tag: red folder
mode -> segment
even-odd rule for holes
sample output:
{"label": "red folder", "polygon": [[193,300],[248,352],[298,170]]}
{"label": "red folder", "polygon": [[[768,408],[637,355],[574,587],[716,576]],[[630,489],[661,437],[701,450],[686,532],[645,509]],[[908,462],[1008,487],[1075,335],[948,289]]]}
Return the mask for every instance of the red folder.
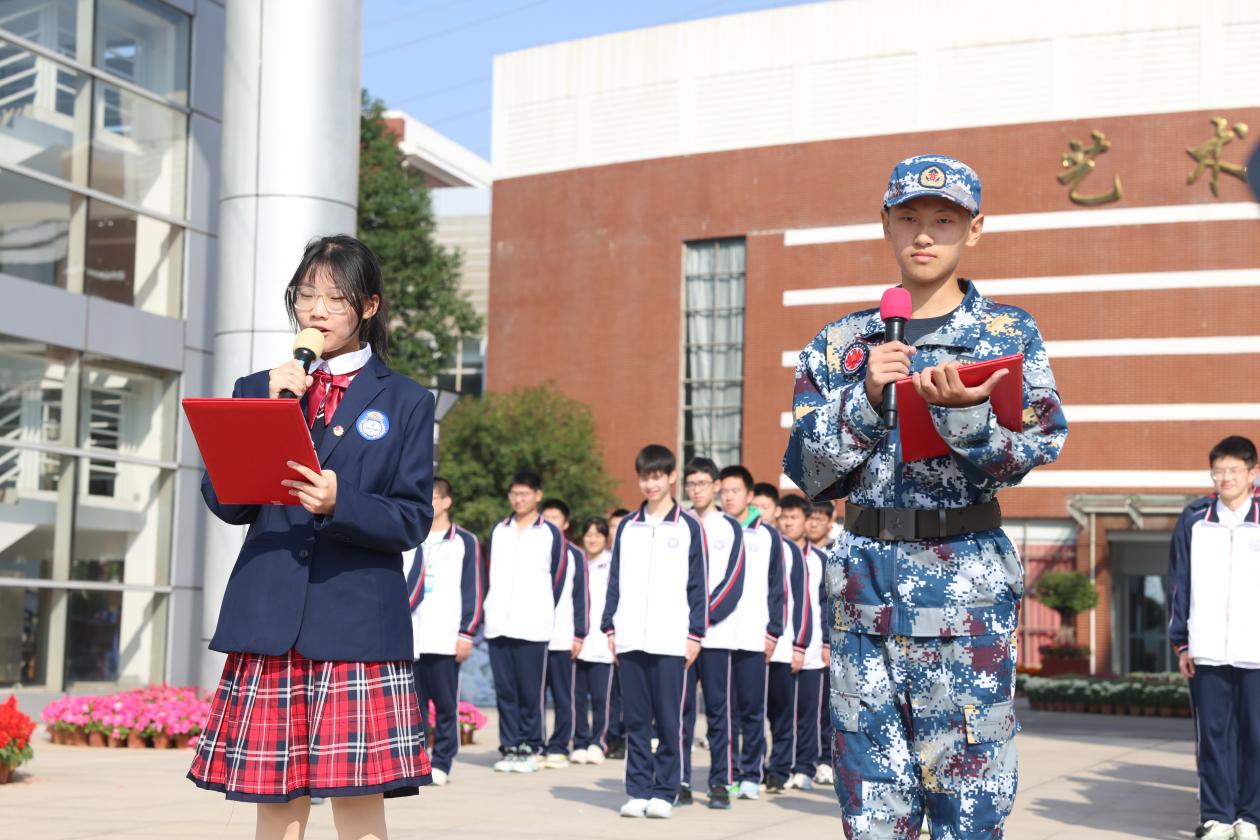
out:
{"label": "red folder", "polygon": [[220,398],[186,398],[181,401],[219,502],[230,504],[300,504],[280,482],[287,479],[302,479],[301,474],[286,465],[290,460],[318,471],[320,467],[299,401],[294,399]]}
{"label": "red folder", "polygon": [[[937,432],[930,416],[928,405],[916,391],[910,378],[903,378],[896,383],[902,458],[905,463],[948,454],[950,448]],[[1023,388],[1022,353],[963,365],[958,372],[964,385],[972,387],[982,384],[998,369],[1007,369],[1011,372],[1001,380],[989,399],[1000,426],[1016,431],[1022,430]]]}

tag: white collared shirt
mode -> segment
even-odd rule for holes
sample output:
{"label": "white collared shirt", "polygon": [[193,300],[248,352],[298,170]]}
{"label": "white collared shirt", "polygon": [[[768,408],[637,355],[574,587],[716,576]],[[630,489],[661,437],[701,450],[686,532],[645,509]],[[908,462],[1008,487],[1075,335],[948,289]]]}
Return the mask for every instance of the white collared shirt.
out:
{"label": "white collared shirt", "polygon": [[1215,503],[1216,512],[1221,524],[1228,528],[1232,529],[1243,523],[1246,516],[1250,511],[1252,500],[1252,495],[1246,495],[1240,502],[1240,507],[1236,510],[1229,508],[1222,498],[1218,498]]}
{"label": "white collared shirt", "polygon": [[363,343],[359,350],[342,354],[326,360],[322,358],[318,359],[312,367],[311,372],[321,369],[326,369],[334,376],[356,373],[367,363],[372,354],[371,344]]}

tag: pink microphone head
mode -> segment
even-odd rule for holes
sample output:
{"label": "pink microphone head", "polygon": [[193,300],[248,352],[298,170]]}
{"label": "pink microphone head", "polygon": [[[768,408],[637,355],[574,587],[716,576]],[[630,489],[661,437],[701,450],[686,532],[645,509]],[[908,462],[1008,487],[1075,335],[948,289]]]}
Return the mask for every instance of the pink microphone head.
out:
{"label": "pink microphone head", "polygon": [[883,293],[880,305],[880,317],[882,321],[894,318],[909,320],[912,312],[912,302],[908,291],[902,287],[893,287]]}

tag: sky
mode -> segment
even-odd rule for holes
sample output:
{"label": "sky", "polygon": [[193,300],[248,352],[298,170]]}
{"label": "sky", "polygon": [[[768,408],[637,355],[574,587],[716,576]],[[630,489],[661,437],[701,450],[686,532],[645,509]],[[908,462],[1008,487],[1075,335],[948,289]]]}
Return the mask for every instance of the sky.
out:
{"label": "sky", "polygon": [[663,24],[799,4],[812,0],[364,0],[362,83],[371,96],[383,100],[388,108],[402,110],[489,160],[490,146],[493,60],[496,55],[542,45]]}

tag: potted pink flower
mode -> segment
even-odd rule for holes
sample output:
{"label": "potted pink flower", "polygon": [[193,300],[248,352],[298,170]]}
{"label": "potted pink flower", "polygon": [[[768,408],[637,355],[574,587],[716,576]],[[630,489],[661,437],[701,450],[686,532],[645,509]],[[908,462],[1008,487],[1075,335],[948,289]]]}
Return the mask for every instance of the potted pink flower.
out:
{"label": "potted pink flower", "polygon": [[485,726],[487,722],[486,716],[472,703],[462,700],[458,705],[458,714],[461,745],[468,745],[474,743],[475,732]]}

